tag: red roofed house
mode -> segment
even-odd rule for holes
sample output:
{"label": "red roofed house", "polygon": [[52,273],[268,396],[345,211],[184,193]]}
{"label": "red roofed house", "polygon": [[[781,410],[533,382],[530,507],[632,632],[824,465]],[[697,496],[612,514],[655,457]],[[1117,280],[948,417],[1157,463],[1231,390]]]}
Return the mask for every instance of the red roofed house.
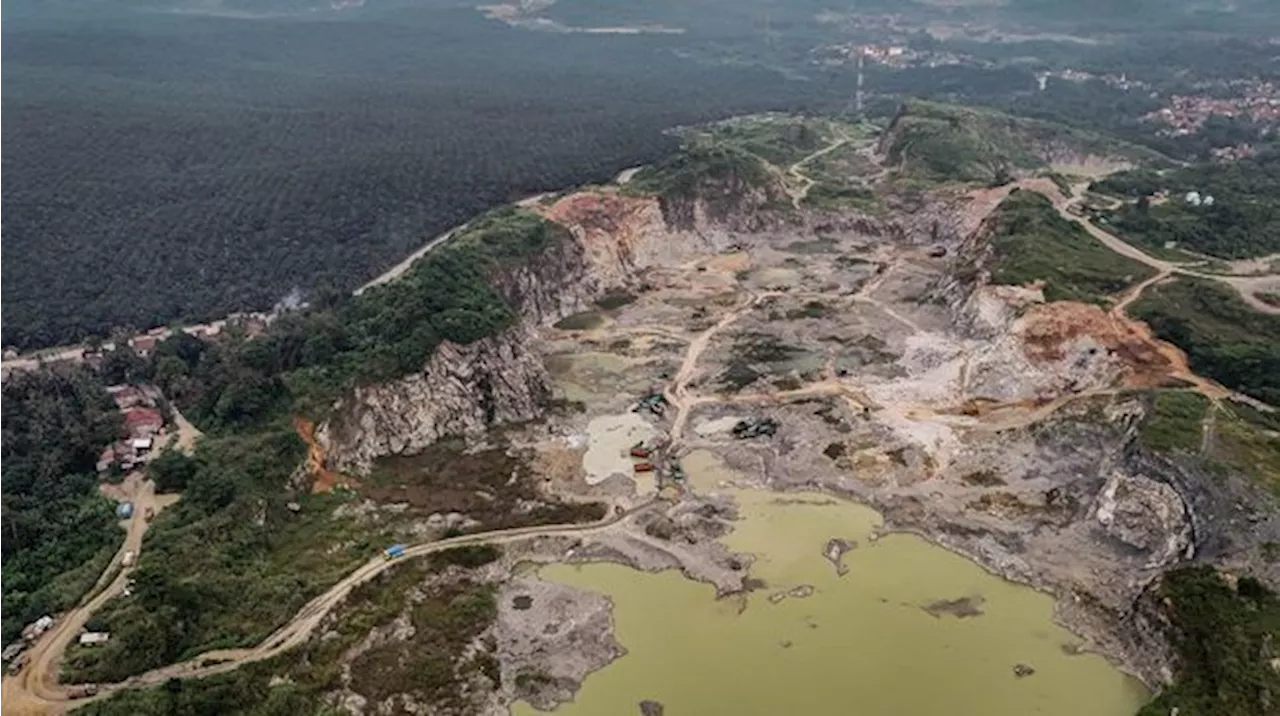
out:
{"label": "red roofed house", "polygon": [[138,355],[145,358],[151,354],[159,340],[158,337],[149,335],[133,337],[130,342]]}
{"label": "red roofed house", "polygon": [[131,437],[136,438],[150,437],[159,432],[163,426],[163,417],[157,409],[136,407],[131,409],[124,411],[125,425]]}

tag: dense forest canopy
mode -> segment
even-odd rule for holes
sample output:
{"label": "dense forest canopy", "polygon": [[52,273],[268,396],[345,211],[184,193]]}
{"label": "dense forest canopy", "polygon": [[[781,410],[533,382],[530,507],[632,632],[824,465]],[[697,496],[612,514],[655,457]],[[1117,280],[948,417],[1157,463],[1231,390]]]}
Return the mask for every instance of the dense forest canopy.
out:
{"label": "dense forest canopy", "polygon": [[[1037,2],[940,7],[935,3],[864,0],[837,5],[805,1],[600,3],[560,0],[536,16],[571,25],[662,24],[685,34],[598,35],[533,31],[486,19],[473,6],[449,1],[376,0],[341,11],[310,0],[122,0],[118,2],[61,1],[14,4],[3,32],[8,121],[3,125],[3,169],[24,180],[3,185],[8,259],[2,271],[3,343],[24,349],[72,342],[119,328],[213,319],[232,311],[267,308],[294,289],[347,291],[368,280],[443,229],[519,196],[607,178],[620,169],[657,160],[674,148],[669,127],[756,110],[852,107],[853,67],[819,61],[819,54],[865,42],[894,42],[961,60],[866,68],[868,111],[894,107],[909,95],[975,103],[1102,130],[1183,159],[1256,137],[1265,127],[1220,120],[1187,135],[1169,136],[1141,117],[1162,105],[1160,98],[1207,80],[1280,77],[1280,61],[1267,42],[1212,33],[1187,37],[1179,25],[1192,17],[1205,28],[1267,14],[1260,4],[1183,4],[1153,0],[1160,12]],[[1068,82],[1052,77],[1038,90],[1037,73],[1066,67],[1142,78],[1152,89],[1121,90],[1102,81]],[[929,35],[932,20],[996,33]],[[1063,32],[1082,32],[1089,40],[1064,39]],[[1098,21],[1117,22],[1101,33]]]}
{"label": "dense forest canopy", "polygon": [[0,468],[3,486],[3,643],[9,643],[24,625],[44,614],[70,606],[87,585],[75,580],[54,581],[56,576],[85,562],[103,549],[112,549],[122,535],[114,524],[112,503],[97,494],[96,461],[102,449],[120,435],[122,421],[105,389],[88,373],[78,369],[57,372],[17,373],[5,381],[0,407],[3,413]]}
{"label": "dense forest canopy", "polygon": [[452,240],[418,260],[402,278],[350,297],[337,294],[307,310],[283,315],[264,336],[250,340],[235,337],[211,344],[180,333],[158,345],[153,359],[154,379],[194,422],[206,430],[227,431],[251,427],[282,416],[285,408],[320,419],[342,392],[355,384],[390,380],[419,370],[443,339],[465,344],[492,335],[513,322],[519,306],[512,305],[493,287],[492,276],[504,266],[519,263],[568,236],[568,231],[527,211],[506,207],[477,218],[456,234]]}
{"label": "dense forest canopy", "polygon": [[529,33],[484,20],[471,9],[382,13],[349,21],[246,21],[203,17],[135,16],[121,24],[6,26],[3,50],[7,119],[3,127],[3,170],[24,180],[3,184],[7,258],[3,270],[3,341],[23,348],[72,342],[122,324],[143,328],[178,320],[216,318],[230,311],[269,307],[293,288],[350,290],[451,225],[522,195],[611,177],[617,170],[656,159],[675,147],[664,129],[740,112],[820,103],[836,96],[821,78],[795,82],[769,70],[704,66],[678,58],[665,38],[605,38]]}

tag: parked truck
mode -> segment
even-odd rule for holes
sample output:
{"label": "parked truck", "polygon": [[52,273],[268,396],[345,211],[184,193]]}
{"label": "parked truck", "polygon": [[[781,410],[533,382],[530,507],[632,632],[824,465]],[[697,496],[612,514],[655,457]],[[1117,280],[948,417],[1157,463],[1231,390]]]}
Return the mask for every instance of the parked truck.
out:
{"label": "parked truck", "polygon": [[67,697],[72,700],[87,698],[97,695],[99,691],[99,687],[95,684],[81,684],[71,686],[67,688]]}
{"label": "parked truck", "polygon": [[405,545],[401,544],[395,544],[385,549],[383,553],[384,559],[389,560],[393,560],[404,556],[405,552]]}

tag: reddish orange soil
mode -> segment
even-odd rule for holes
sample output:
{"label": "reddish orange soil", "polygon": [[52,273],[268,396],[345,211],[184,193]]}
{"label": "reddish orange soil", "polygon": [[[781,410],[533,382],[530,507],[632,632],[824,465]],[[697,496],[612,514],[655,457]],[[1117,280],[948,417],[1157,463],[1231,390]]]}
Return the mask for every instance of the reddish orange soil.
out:
{"label": "reddish orange soil", "polygon": [[315,440],[315,427],[314,423],[302,416],[295,416],[293,423],[298,436],[307,444],[307,467],[313,478],[312,489],[313,494],[330,492],[337,486],[352,487],[359,484],[343,474],[326,469],[326,457],[323,447]]}
{"label": "reddish orange soil", "polygon": [[1185,381],[1210,398],[1224,397],[1230,392],[1218,384],[1193,374],[1188,364],[1186,355],[1175,346],[1156,338],[1146,324],[1117,312],[1108,312],[1095,305],[1064,301],[1038,305],[1028,311],[1024,331],[1025,355],[1035,362],[1050,362],[1064,358],[1064,345],[1080,337],[1089,336],[1123,361],[1127,370],[1122,386],[1137,388],[1166,386]]}
{"label": "reddish orange soil", "polygon": [[534,207],[544,218],[564,225],[580,237],[589,250],[616,252],[618,260],[624,265],[631,264],[634,254],[634,247],[643,233],[653,230],[665,231],[657,200],[651,197],[624,196],[612,191],[584,191],[566,195],[549,206]]}

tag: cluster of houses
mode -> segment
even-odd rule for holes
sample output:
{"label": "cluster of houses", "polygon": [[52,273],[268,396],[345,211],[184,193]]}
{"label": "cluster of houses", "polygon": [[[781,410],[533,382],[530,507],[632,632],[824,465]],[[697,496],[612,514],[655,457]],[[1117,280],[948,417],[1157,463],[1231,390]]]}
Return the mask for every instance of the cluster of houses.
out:
{"label": "cluster of houses", "polygon": [[[192,325],[179,328],[157,327],[121,340],[122,345],[126,344],[135,353],[143,358],[150,357],[159,343],[180,331],[201,340],[215,340],[228,332],[237,332],[249,338],[261,336],[277,316],[277,312],[267,313],[234,313],[225,318],[203,324]],[[0,379],[6,379],[11,372],[17,370],[33,370],[42,366],[54,366],[62,364],[84,364],[95,369],[100,366],[108,353],[117,349],[117,341],[110,340],[87,346],[71,346],[55,349],[48,349],[25,357],[12,347],[3,349],[3,363],[0,367]]]}
{"label": "cluster of houses", "polygon": [[156,446],[156,441],[164,437],[164,417],[159,407],[162,395],[158,387],[147,385],[118,385],[107,388],[108,392],[123,415],[127,437],[107,446],[100,455],[96,466],[99,473],[107,472],[115,466],[124,472],[129,472],[150,455]]}
{"label": "cluster of houses", "polygon": [[[1169,106],[1146,115],[1144,119],[1167,125],[1165,133],[1174,136],[1193,134],[1212,116],[1249,118],[1252,122],[1273,124],[1280,120],[1280,86],[1270,81],[1252,80],[1242,80],[1234,82],[1204,85],[1205,93],[1196,95],[1175,95],[1169,98]],[[1225,87],[1233,91],[1233,96],[1224,97],[1219,94]]]}

